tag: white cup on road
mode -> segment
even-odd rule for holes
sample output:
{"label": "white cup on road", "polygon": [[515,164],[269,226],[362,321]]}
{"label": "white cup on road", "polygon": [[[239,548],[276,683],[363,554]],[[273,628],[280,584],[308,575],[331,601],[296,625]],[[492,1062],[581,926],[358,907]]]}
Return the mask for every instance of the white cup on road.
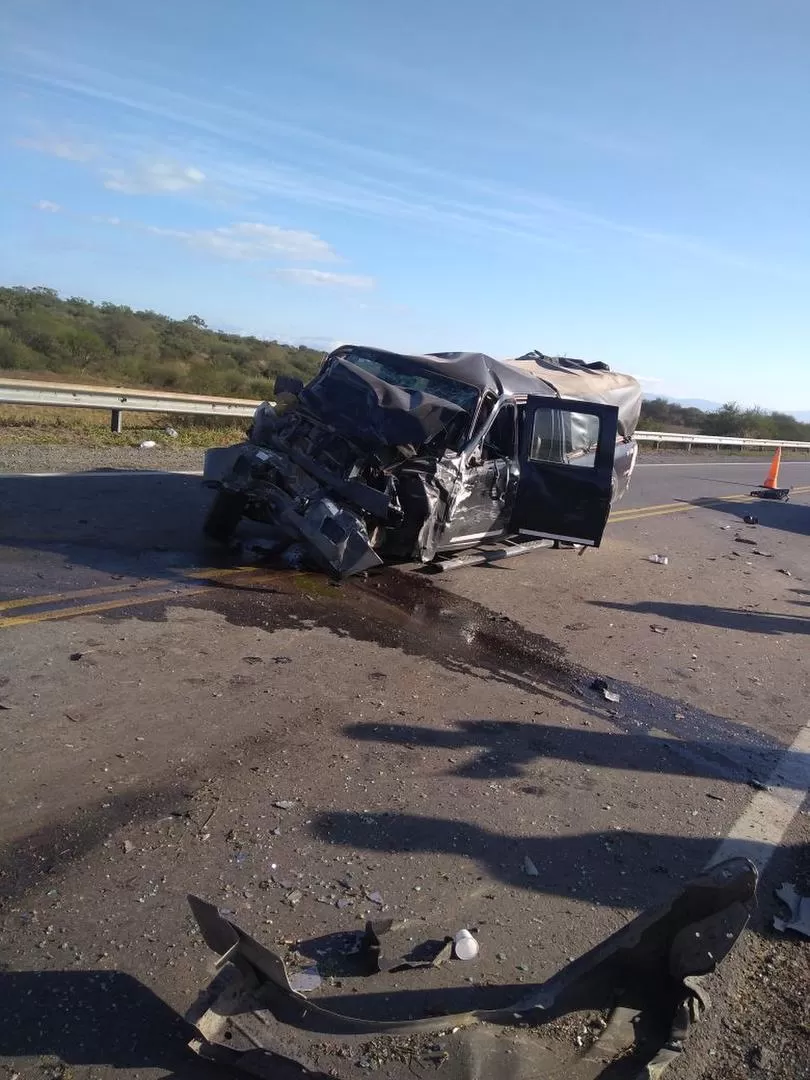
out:
{"label": "white cup on road", "polygon": [[455,955],[458,959],[466,961],[474,959],[478,955],[479,949],[479,945],[477,940],[469,930],[465,929],[460,929],[454,937],[454,949]]}

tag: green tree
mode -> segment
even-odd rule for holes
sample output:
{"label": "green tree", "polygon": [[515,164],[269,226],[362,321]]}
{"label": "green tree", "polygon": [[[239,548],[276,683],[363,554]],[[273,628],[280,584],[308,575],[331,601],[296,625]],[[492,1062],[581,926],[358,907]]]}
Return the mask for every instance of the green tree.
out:
{"label": "green tree", "polygon": [[179,321],[150,310],[135,310],[125,305],[104,302],[97,304],[76,296],[63,301],[54,290],[41,286],[34,289],[15,286],[0,288],[0,361],[5,370],[95,379],[101,383],[149,387],[165,387],[188,392],[204,392],[253,397],[267,397],[276,373],[296,374],[308,380],[319,368],[322,354],[306,348],[210,330],[198,314]]}

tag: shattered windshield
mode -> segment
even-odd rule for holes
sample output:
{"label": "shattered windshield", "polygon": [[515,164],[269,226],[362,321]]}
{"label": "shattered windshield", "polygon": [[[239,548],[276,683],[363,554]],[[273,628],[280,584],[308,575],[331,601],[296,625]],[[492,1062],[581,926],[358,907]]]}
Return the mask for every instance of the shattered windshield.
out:
{"label": "shattered windshield", "polygon": [[470,414],[475,410],[480,390],[461,382],[439,375],[427,369],[422,369],[415,365],[408,370],[393,365],[378,354],[357,350],[351,350],[341,355],[352,364],[368,372],[388,384],[422,392],[455,404]]}

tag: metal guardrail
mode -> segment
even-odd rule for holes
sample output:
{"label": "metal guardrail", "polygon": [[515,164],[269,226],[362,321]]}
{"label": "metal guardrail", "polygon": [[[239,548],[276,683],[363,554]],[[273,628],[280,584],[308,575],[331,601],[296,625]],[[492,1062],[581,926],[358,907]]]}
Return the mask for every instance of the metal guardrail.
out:
{"label": "metal guardrail", "polygon": [[658,446],[664,444],[694,446],[710,446],[720,449],[724,447],[735,448],[766,448],[801,449],[810,452],[810,442],[784,440],[750,439],[733,437],[698,435],[694,434],[641,431],[637,431],[634,437],[637,441],[654,443]]}
{"label": "metal guardrail", "polygon": [[[111,429],[120,434],[122,413],[126,411],[241,417],[252,417],[259,402],[250,400],[113,387],[100,387],[0,378],[0,403],[23,405],[90,408],[105,410],[111,412]],[[639,431],[634,435],[638,441],[660,445],[712,446],[718,448],[785,448],[810,450],[810,442],[739,438],[662,432]]]}
{"label": "metal guardrail", "polygon": [[122,415],[124,411],[239,417],[252,417],[258,402],[249,400],[114,387],[100,387],[0,378],[0,403],[21,405],[101,409],[111,413],[111,430],[116,433],[121,432]]}

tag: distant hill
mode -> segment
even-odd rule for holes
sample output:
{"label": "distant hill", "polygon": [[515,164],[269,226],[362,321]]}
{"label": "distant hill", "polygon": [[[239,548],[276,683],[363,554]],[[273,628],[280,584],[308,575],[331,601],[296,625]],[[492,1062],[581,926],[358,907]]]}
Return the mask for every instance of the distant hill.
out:
{"label": "distant hill", "polygon": [[673,401],[663,397],[647,397],[642,403],[640,430],[655,431],[673,431],[744,438],[783,439],[787,441],[810,442],[810,423],[803,422],[790,414],[754,408],[744,409],[734,403],[718,406],[711,402],[705,402],[714,407],[710,410],[703,410],[691,402]]}
{"label": "distant hill", "polygon": [[[721,403],[703,399],[683,399],[666,397],[662,399],[674,405],[687,409],[697,409],[707,413],[712,413],[724,408]],[[810,423],[810,411],[792,411],[787,413],[801,423]],[[644,395],[644,401],[660,400],[662,396],[649,393]]]}
{"label": "distant hill", "polygon": [[651,393],[643,394],[644,401],[651,401],[663,399],[674,405],[684,408],[695,408],[705,412],[713,412],[721,408],[721,403],[715,402],[705,399],[687,399],[673,398]]}
{"label": "distant hill", "polygon": [[307,380],[318,371],[324,351],[210,329],[197,314],[180,321],[158,313],[107,303],[97,304],[79,297],[63,299],[50,288],[0,287],[0,370],[20,376],[57,377],[64,380],[258,399],[270,397],[276,374],[289,374]]}

